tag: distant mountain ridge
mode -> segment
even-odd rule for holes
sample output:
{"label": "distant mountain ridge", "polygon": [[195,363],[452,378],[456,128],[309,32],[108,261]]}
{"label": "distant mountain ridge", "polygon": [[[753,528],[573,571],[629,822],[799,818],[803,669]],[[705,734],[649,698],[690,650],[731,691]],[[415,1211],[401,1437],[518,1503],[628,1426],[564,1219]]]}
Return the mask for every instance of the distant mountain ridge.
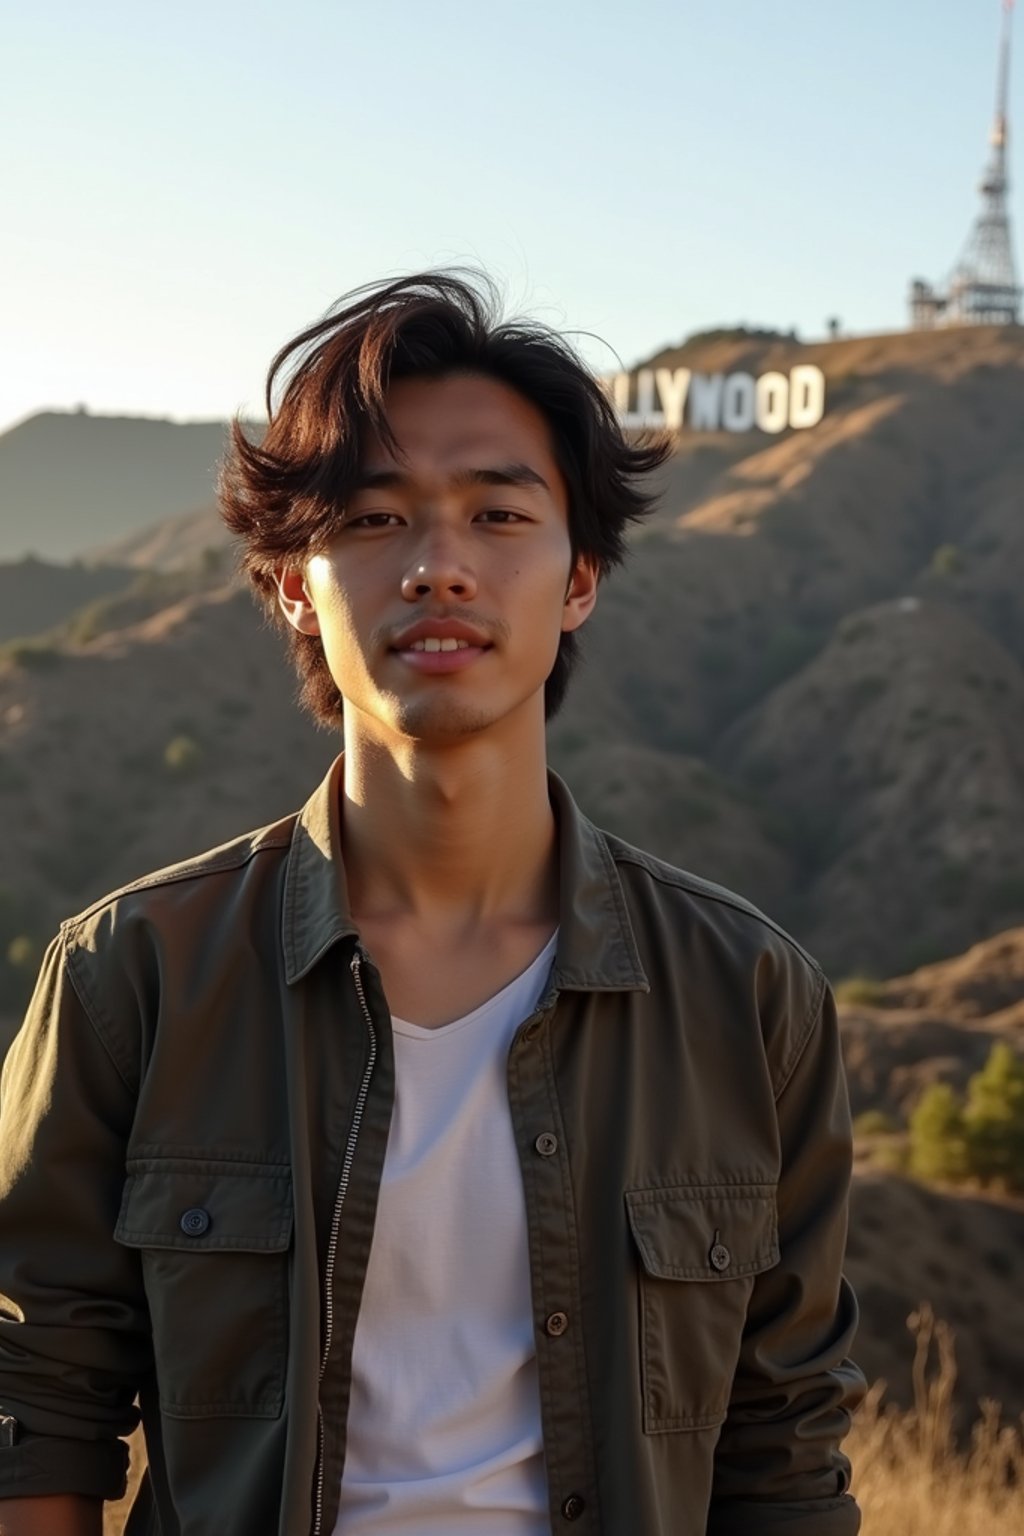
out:
{"label": "distant mountain ridge", "polygon": [[0,433],[0,560],[17,560],[29,553],[48,560],[69,561],[172,516],[210,503],[227,427],[220,421],[175,422],[153,418],[104,416],[87,413],[41,412]]}

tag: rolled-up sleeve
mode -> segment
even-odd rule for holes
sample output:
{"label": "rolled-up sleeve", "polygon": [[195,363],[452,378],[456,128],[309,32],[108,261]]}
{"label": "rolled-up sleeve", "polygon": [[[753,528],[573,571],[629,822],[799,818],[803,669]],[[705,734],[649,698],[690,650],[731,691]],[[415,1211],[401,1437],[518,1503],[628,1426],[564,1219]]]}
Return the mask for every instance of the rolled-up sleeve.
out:
{"label": "rolled-up sleeve", "polygon": [[134,1396],[153,1367],[148,1318],[137,1253],[113,1241],[124,1178],[125,1148],[134,1110],[135,1090],[110,1050],[102,1015],[83,972],[77,975],[62,933],[49,948],[23,1025],[10,1050],[0,1080],[0,1418],[0,1498],[53,1493],[73,1493],[111,1499],[123,1493],[128,1458],[123,1439],[139,1421]]}
{"label": "rolled-up sleeve", "polygon": [[864,1391],[864,1378],[848,1356],[857,1321],[856,1299],[842,1274],[852,1156],[851,1126],[834,1000],[822,977],[809,1024],[800,1037],[792,1066],[787,1065],[777,1099],[781,1160],[778,1200],[780,1263],[756,1279],[729,1408],[716,1454],[708,1536],[855,1536],[861,1522],[858,1507],[848,1492],[851,1466],[840,1445]]}

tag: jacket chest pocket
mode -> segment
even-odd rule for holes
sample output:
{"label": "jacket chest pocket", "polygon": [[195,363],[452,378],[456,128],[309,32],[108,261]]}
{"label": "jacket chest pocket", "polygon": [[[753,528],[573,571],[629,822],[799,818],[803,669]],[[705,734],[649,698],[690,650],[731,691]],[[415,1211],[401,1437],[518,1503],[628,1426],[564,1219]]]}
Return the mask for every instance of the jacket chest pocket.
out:
{"label": "jacket chest pocket", "polygon": [[290,1171],[282,1166],[167,1159],[131,1165],[114,1236],[120,1243],[139,1250],[152,1328],[155,1365],[161,1408],[172,1417],[242,1416],[275,1417],[282,1411],[287,1347],[287,1257],[293,1222]]}
{"label": "jacket chest pocket", "polygon": [[747,1185],[693,1185],[626,1191],[628,1220],[639,1259],[639,1327],[643,1428],[648,1434],[720,1426],[726,1415],[755,1276],[779,1262],[774,1184]]}

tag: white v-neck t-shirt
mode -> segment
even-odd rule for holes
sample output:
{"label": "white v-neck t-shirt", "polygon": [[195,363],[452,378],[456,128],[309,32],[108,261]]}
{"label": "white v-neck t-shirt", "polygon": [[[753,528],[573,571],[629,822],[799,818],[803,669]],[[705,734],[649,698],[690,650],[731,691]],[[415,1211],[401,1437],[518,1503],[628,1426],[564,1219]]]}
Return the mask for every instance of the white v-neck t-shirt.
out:
{"label": "white v-neck t-shirt", "polygon": [[393,1018],[396,1092],[365,1286],[355,1331],[346,1455],[336,1536],[550,1536],[523,1189],[507,1094],[507,1058],[512,1038],[545,994],[556,947],[557,932],[528,968],[486,1003],[451,1024],[429,1029]]}

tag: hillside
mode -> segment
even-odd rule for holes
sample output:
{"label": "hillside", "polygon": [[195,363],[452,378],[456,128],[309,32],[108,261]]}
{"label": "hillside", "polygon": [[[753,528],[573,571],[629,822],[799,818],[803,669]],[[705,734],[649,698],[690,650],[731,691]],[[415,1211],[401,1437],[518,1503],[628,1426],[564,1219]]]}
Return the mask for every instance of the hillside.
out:
{"label": "hillside", "polygon": [[260,626],[248,596],[228,586],[215,587],[137,619],[142,597],[132,600],[131,622],[78,646],[28,648],[0,667],[0,723],[4,747],[0,765],[0,802],[7,836],[0,899],[0,928],[41,938],[62,915],[129,879],[281,815],[303,801],[333,756],[336,746],[302,717],[292,703],[293,682],[276,637]]}
{"label": "hillside", "polygon": [[89,566],[81,564],[64,565],[27,557],[15,562],[0,562],[0,644],[17,637],[43,633],[61,624],[74,613],[95,602],[104,600],[127,585],[137,573],[117,564]]}
{"label": "hillside", "polygon": [[221,422],[176,423],[158,419],[93,416],[87,413],[42,412],[0,433],[0,560],[17,560],[29,552],[45,559],[67,561],[170,517],[209,503],[226,430]]}
{"label": "hillside", "polygon": [[852,1353],[870,1381],[885,1380],[892,1400],[906,1407],[913,1402],[912,1372],[913,1349],[907,1330],[908,1317],[925,1302],[955,1330],[958,1362],[957,1401],[960,1430],[975,1420],[979,1401],[988,1396],[1000,1403],[1010,1423],[1024,1412],[1024,1338],[1010,1321],[1018,1317],[1024,1276],[1024,1205],[938,1190],[895,1175],[865,1171],[855,1176],[851,1196],[846,1272],[858,1296],[862,1318]]}
{"label": "hillside", "polygon": [[[834,974],[900,975],[1024,922],[1024,535],[1020,488],[1024,485],[1024,330],[984,329],[865,338],[804,348],[793,341],[711,338],[651,360],[703,369],[786,369],[797,361],[817,361],[828,378],[828,412],[817,429],[778,436],[682,433],[664,473],[659,511],[633,538],[631,564],[608,582],[583,636],[585,662],[550,733],[551,757],[590,814],[622,836],[749,895],[790,928]],[[242,596],[210,596],[227,571],[219,527],[187,473],[168,495],[176,515],[104,547],[141,572],[126,592],[105,597],[39,649],[16,647],[0,665],[0,811],[14,827],[15,904],[33,933],[109,884],[263,821],[301,800],[335,744],[289,713],[291,686],[279,647]],[[180,734],[203,746],[192,778],[164,774],[161,753]],[[103,431],[115,425],[67,417],[60,430]],[[118,432],[139,427],[138,464],[154,423],[119,423]]]}
{"label": "hillside", "polygon": [[1024,927],[997,935],[946,962],[921,968],[910,974],[863,988],[864,998],[845,1003],[841,1010],[845,1059],[853,1114],[877,1108],[903,1122],[926,1087],[933,1082],[947,1082],[962,1093],[970,1076],[981,1068],[996,1040],[1005,1040],[1024,1057]]}

